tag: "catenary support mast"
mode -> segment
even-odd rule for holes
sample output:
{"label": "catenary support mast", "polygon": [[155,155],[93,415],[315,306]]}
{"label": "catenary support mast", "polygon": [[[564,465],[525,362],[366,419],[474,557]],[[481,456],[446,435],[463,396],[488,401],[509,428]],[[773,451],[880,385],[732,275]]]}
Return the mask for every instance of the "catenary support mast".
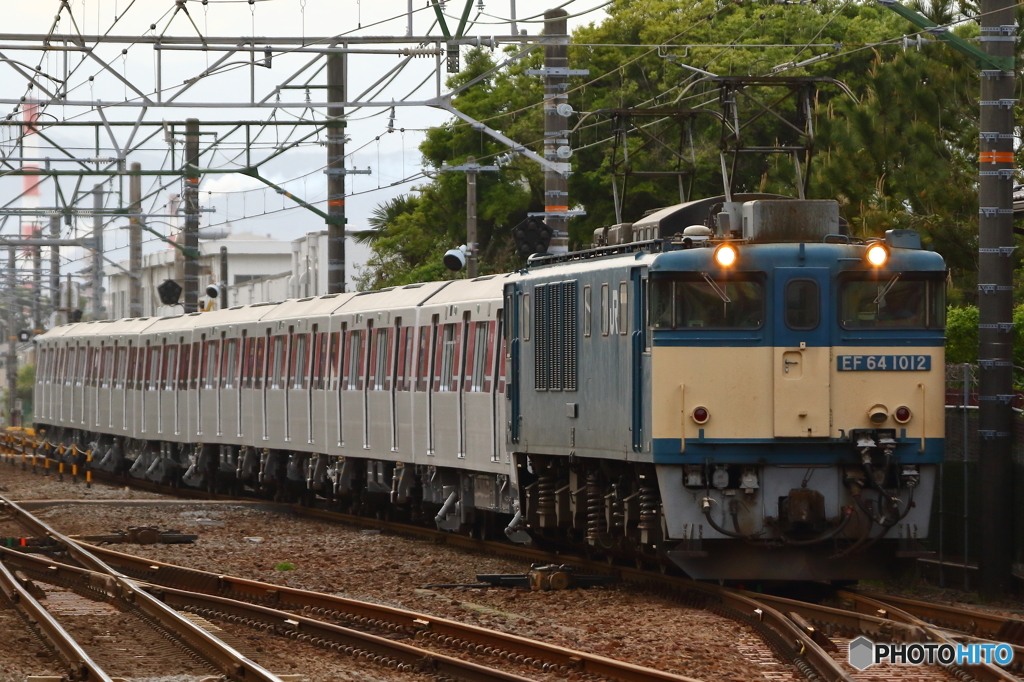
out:
{"label": "catenary support mast", "polygon": [[130,209],[131,213],[129,221],[129,317],[143,317],[142,303],[141,271],[142,267],[142,218],[138,215],[142,213],[141,195],[142,176],[138,173],[141,169],[141,163],[131,163],[131,171],[136,174],[130,175],[129,186]]}
{"label": "catenary support mast", "polygon": [[[328,107],[327,140],[327,166],[326,170],[328,189],[328,293],[343,293],[345,289],[346,266],[345,259],[345,134],[344,107]],[[327,58],[327,102],[344,102],[346,97],[346,58],[344,54],[329,54]]]}
{"label": "catenary support mast", "polygon": [[185,155],[185,183],[183,199],[185,217],[183,235],[184,258],[183,269],[183,305],[185,314],[198,311],[198,264],[199,198],[199,119],[189,118],[186,122]]}
{"label": "catenary support mast", "polygon": [[[989,68],[981,71],[979,214],[980,225],[978,295],[980,319],[979,340],[979,464],[981,499],[980,521],[977,527],[981,594],[991,596],[1004,594],[1011,589],[1013,552],[1013,434],[1014,430],[1012,342],[1013,334],[1013,219],[1015,71]],[[1018,28],[1015,24],[1015,5],[1012,0],[980,0],[981,47],[989,55],[1013,59]]]}

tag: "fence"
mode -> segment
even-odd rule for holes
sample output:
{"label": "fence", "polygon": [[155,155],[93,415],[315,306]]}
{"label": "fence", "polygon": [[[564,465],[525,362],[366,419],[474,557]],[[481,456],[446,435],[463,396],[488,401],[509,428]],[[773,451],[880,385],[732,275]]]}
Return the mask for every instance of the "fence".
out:
{"label": "fence", "polygon": [[[931,530],[927,546],[936,553],[940,584],[971,589],[971,571],[961,568],[976,562],[978,548],[972,543],[977,534],[978,526],[987,521],[980,517],[981,491],[978,484],[978,465],[979,447],[983,447],[978,436],[977,366],[968,364],[946,366],[946,401],[945,462],[939,465],[938,482],[932,506]],[[1006,541],[1013,543],[1015,565],[1024,562],[1024,523],[1013,523],[1013,519],[1024,518],[1024,494],[1015,494],[1012,519],[989,521],[1008,525]],[[1024,490],[1024,414],[1015,407],[1014,474],[1014,491]],[[956,570],[951,572],[944,569],[955,564]]]}

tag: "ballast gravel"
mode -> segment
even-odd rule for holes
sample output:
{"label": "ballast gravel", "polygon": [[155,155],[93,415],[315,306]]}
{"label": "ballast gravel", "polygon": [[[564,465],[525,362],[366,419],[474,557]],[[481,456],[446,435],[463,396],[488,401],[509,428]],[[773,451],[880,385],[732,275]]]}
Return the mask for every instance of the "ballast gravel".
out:
{"label": "ballast gravel", "polygon": [[[501,588],[446,588],[433,586],[476,583],[476,574],[524,574],[530,566],[520,561],[474,553],[425,540],[376,532],[239,505],[186,502],[175,506],[130,508],[102,505],[49,507],[34,512],[65,534],[100,534],[133,526],[154,525],[200,536],[190,545],[119,545],[115,549],[169,563],[400,607],[482,626],[696,678],[731,682],[801,680],[795,669],[772,658],[759,638],[746,626],[701,610],[688,608],[625,583],[590,589],[543,592]],[[0,462],[0,493],[14,499],[154,499],[157,495],[94,483],[90,491],[83,484],[57,483]],[[306,682],[319,682],[320,675],[311,675],[286,645],[273,653],[283,655],[282,666],[307,673]],[[374,679],[375,675],[361,669],[352,679]],[[393,680],[389,672],[376,673]],[[7,655],[0,649],[0,663]]]}

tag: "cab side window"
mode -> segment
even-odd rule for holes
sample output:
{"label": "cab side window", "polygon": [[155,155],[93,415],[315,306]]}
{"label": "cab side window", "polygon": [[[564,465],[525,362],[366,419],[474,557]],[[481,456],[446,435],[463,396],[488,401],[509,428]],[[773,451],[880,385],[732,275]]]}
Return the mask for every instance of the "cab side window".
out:
{"label": "cab side window", "polygon": [[816,329],[820,320],[820,296],[817,282],[806,279],[794,279],[787,283],[785,293],[785,319],[789,329],[806,331]]}

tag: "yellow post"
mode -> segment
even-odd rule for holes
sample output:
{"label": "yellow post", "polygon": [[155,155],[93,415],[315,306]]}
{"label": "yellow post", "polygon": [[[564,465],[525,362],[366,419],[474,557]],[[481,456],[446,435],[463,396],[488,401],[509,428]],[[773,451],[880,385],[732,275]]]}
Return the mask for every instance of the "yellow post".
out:
{"label": "yellow post", "polygon": [[64,462],[60,461],[58,465],[58,480],[63,483],[64,466]]}
{"label": "yellow post", "polygon": [[44,456],[44,476],[49,476],[50,474],[49,470],[50,468],[50,461],[48,457]]}
{"label": "yellow post", "polygon": [[86,454],[85,474],[86,478],[86,487],[91,489],[91,464],[93,455],[92,450],[88,450]]}

